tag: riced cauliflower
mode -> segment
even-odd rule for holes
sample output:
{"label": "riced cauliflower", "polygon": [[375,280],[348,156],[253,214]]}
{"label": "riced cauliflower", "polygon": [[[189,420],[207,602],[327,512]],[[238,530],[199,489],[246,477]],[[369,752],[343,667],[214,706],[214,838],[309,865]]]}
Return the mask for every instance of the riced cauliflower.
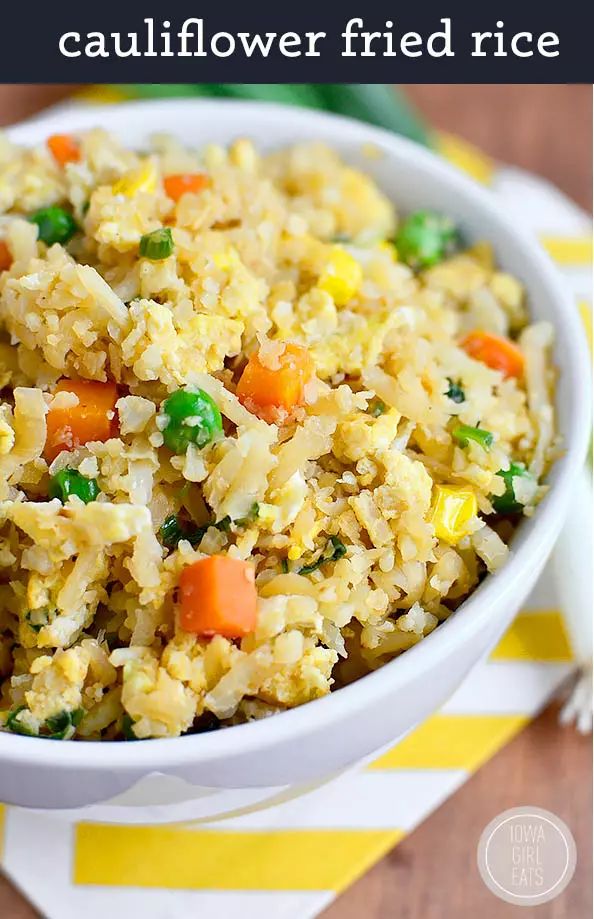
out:
{"label": "riced cauliflower", "polygon": [[147,153],[135,153],[99,129],[29,151],[4,143],[0,171],[0,728],[53,739],[130,740],[195,733],[258,718],[315,700],[410,648],[453,613],[486,574],[504,564],[516,521],[539,503],[546,473],[558,450],[552,401],[551,328],[529,324],[522,284],[496,267],[488,244],[465,249],[451,220],[424,210],[401,216],[370,177],[351,167],[325,145],[310,143],[262,156],[248,140],[194,152],[160,136]]}

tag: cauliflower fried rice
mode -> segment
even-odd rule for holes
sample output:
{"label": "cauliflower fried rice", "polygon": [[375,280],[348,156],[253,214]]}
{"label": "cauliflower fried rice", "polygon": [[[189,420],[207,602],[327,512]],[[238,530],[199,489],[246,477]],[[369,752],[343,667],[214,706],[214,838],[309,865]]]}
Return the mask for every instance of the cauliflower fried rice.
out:
{"label": "cauliflower fried rice", "polygon": [[425,212],[402,216],[368,177],[345,164],[330,148],[314,143],[261,156],[248,140],[191,152],[167,136],[154,138],[150,153],[128,151],[106,132],[95,130],[75,138],[58,135],[36,149],[20,149],[0,138],[0,728],[19,733],[63,739],[124,740],[177,736],[263,717],[323,696],[407,650],[449,617],[486,574],[504,564],[517,519],[530,514],[544,492],[543,478],[558,449],[551,402],[550,325],[529,323],[522,284],[496,267],[487,243],[465,248],[447,219]]}

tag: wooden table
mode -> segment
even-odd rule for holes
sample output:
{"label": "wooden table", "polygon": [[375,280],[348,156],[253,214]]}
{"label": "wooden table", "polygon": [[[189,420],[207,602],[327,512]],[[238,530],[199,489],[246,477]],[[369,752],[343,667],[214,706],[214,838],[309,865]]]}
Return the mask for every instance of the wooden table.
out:
{"label": "wooden table", "polygon": [[[592,760],[590,739],[580,737],[571,729],[559,729],[556,706],[550,708],[486,766],[416,831],[336,901],[324,914],[324,919],[464,919],[512,919],[522,913],[491,896],[477,876],[474,853],[480,833],[491,818],[505,809],[524,803],[551,809],[569,823],[578,846],[578,867],[573,881],[558,900],[525,914],[543,919],[592,919]],[[417,85],[407,87],[411,98],[434,126],[460,134],[497,158],[528,168],[550,179],[586,209],[592,210],[592,90],[591,86],[541,85],[463,85]],[[63,87],[0,87],[0,124],[13,122],[65,94]],[[36,914],[10,884],[0,877],[0,916],[4,919],[33,919]]]}

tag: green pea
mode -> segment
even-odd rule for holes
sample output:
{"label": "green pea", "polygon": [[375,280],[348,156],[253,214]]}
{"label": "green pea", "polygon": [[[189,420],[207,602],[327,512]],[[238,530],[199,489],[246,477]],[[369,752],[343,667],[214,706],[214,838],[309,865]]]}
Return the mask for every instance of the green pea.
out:
{"label": "green pea", "polygon": [[459,242],[458,232],[452,221],[447,217],[428,211],[423,210],[415,212],[407,217],[400,227],[395,239],[395,243],[400,259],[415,269],[428,268],[440,262],[447,256],[454,252]]}
{"label": "green pea", "polygon": [[71,495],[75,495],[86,504],[95,500],[100,492],[96,480],[85,477],[81,473],[74,469],[64,468],[51,477],[48,492],[50,499],[59,498],[64,504]]}
{"label": "green pea", "polygon": [[36,224],[38,228],[38,238],[49,246],[58,243],[63,245],[71,239],[78,227],[72,215],[62,208],[55,206],[50,206],[39,210],[29,216],[29,221]]}
{"label": "green pea", "polygon": [[177,454],[185,453],[190,443],[202,448],[212,441],[222,430],[222,418],[218,407],[210,395],[199,388],[197,391],[178,390],[166,399],[162,407],[162,415],[168,419],[162,432],[166,446]]}
{"label": "green pea", "polygon": [[519,513],[523,510],[523,506],[516,498],[513,486],[513,479],[517,477],[528,478],[533,478],[532,474],[521,464],[512,462],[508,470],[501,470],[496,474],[503,478],[505,483],[505,491],[503,495],[499,496],[491,496],[491,502],[495,511],[500,514],[515,514]]}

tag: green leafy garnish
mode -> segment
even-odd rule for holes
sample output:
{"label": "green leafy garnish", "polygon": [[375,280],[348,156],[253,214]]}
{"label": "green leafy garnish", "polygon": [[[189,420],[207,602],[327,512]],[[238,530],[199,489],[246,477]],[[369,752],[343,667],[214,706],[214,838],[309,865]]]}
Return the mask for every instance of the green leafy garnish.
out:
{"label": "green leafy garnish", "polygon": [[335,561],[343,557],[347,551],[346,547],[338,537],[331,536],[325,548],[320,554],[317,559],[313,562],[300,568],[297,573],[302,575],[306,575],[311,573],[327,562]]}
{"label": "green leafy garnish", "polygon": [[461,381],[456,382],[448,377],[449,387],[445,394],[450,399],[457,404],[462,404],[465,400],[465,393],[459,382]]}
{"label": "green leafy garnish", "polygon": [[504,479],[505,485],[505,491],[503,495],[499,496],[491,496],[491,502],[494,509],[498,514],[513,514],[520,513],[523,509],[524,505],[517,501],[514,490],[513,483],[513,479],[517,477],[525,478],[534,480],[532,474],[527,470],[523,464],[512,462],[508,470],[501,470],[496,474]]}
{"label": "green leafy garnish", "polygon": [[489,431],[476,427],[468,426],[470,425],[460,424],[453,430],[452,435],[461,447],[466,447],[471,440],[477,443],[487,451],[492,446],[494,439],[493,434]]}

